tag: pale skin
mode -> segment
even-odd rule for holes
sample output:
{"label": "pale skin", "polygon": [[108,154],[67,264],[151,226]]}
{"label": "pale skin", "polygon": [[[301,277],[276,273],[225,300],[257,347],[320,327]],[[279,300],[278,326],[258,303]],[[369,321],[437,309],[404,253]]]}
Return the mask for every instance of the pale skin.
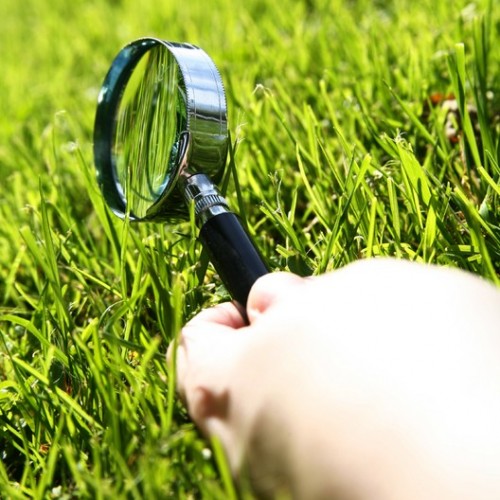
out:
{"label": "pale skin", "polygon": [[200,312],[183,328],[176,357],[178,389],[194,421],[206,435],[219,438],[235,476],[249,475],[258,493],[272,498],[283,491],[294,498],[385,499],[500,499],[500,289],[465,272],[389,259],[376,259],[356,263],[320,277],[303,278],[287,273],[273,273],[258,280],[250,292],[247,308],[248,326],[231,302]]}

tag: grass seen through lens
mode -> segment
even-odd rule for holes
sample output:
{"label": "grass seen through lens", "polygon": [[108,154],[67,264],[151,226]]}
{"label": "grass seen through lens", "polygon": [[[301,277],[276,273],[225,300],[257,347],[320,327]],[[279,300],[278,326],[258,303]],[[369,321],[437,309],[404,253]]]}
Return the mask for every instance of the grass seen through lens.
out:
{"label": "grass seen through lens", "polygon": [[229,298],[197,242],[193,221],[174,226],[126,224],[108,212],[96,184],[91,141],[97,93],[110,64],[121,47],[135,38],[150,36],[199,45],[215,60],[226,87],[232,144],[228,173],[227,200],[241,215],[272,268],[306,275],[323,273],[359,259],[386,255],[466,269],[498,284],[500,280],[500,50],[499,43],[500,12],[493,0],[450,2],[303,0],[229,2],[225,0],[183,2],[131,1],[3,0],[0,4],[2,63],[0,86],[0,170],[3,182],[0,210],[0,497],[13,498],[226,498],[236,495],[222,456],[199,436],[178,400],[163,356],[185,320],[204,307]]}

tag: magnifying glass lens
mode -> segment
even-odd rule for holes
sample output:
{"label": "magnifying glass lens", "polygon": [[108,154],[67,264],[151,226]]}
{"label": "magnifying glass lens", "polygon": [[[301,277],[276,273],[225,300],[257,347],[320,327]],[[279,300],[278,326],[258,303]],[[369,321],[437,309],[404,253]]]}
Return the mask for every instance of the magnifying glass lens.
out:
{"label": "magnifying glass lens", "polygon": [[171,186],[177,173],[180,132],[187,129],[187,114],[186,95],[179,67],[171,52],[159,45],[145,52],[134,68],[124,89],[115,119],[115,127],[112,146],[114,176],[123,199],[127,200],[127,211],[138,218],[146,218],[151,209]]}

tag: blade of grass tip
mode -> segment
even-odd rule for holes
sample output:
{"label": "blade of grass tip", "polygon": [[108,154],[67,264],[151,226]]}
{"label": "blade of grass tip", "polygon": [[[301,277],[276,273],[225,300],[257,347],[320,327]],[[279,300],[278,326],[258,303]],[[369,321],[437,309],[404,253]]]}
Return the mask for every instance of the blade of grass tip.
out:
{"label": "blade of grass tip", "polygon": [[50,383],[49,379],[29,364],[17,357],[12,357],[11,360],[20,368],[31,375],[43,385],[55,392],[57,397],[66,407],[74,412],[80,419],[80,423],[86,430],[90,432],[90,429],[87,424],[89,424],[93,427],[99,429],[103,428],[96,422],[94,418],[89,415],[71,396],[62,389],[56,386],[54,386]]}
{"label": "blade of grass tip", "polygon": [[353,88],[354,95],[356,100],[359,105],[362,112],[363,119],[367,127],[367,128],[374,137],[377,137],[379,134],[378,128],[373,118],[368,105],[362,94],[361,86],[357,82]]}
{"label": "blade of grass tip", "polygon": [[403,168],[407,175],[415,193],[418,195],[419,200],[421,200],[426,207],[430,204],[432,197],[432,187],[426,172],[415,156],[415,155],[408,145],[398,142],[397,148]]}
{"label": "blade of grass tip", "polygon": [[297,206],[298,198],[298,189],[294,189],[292,193],[292,198],[290,206],[290,208],[287,215],[291,225],[293,226],[295,222],[295,218]]}
{"label": "blade of grass tip", "polygon": [[[77,335],[74,336],[75,344],[85,357],[86,370],[88,374],[87,377],[92,382],[88,384],[89,392],[99,399],[101,409],[97,418],[101,418],[101,410],[108,411],[117,407],[116,400],[117,396],[113,390],[109,390],[109,368],[104,362],[102,341],[96,324],[93,325],[92,332],[92,339],[94,348],[92,349]],[[116,419],[116,411],[111,412],[112,419]]]}
{"label": "blade of grass tip", "polygon": [[377,198],[373,197],[371,201],[369,220],[369,227],[368,238],[366,248],[366,257],[368,258],[372,257],[373,253],[373,249],[375,236],[375,232],[377,209]]}
{"label": "blade of grass tip", "polygon": [[449,56],[448,61],[448,65],[452,82],[454,89],[462,121],[462,126],[466,140],[471,152],[474,163],[478,168],[481,164],[481,161],[478,147],[474,131],[467,104],[465,90],[467,82],[465,54],[464,43],[459,43],[455,45],[454,54]]}
{"label": "blade of grass tip", "polygon": [[[348,193],[348,204],[353,212],[359,216],[359,219],[366,232],[368,232],[369,222],[368,218],[365,215],[365,210],[371,198],[371,190],[367,185],[365,177],[371,164],[371,155],[367,154],[363,159],[360,166],[358,164],[353,158],[346,179],[346,189]],[[365,195],[364,190],[367,194]]]}
{"label": "blade of grass tip", "polygon": [[[298,141],[293,131],[290,127],[289,120],[285,116],[279,107],[277,100],[269,91],[266,95],[267,101],[271,103],[271,108],[286,132],[288,136],[294,145],[298,143]],[[279,83],[278,80],[275,84],[277,88],[282,90],[282,96],[286,97],[287,94]]]}
{"label": "blade of grass tip", "polygon": [[[343,192],[345,190],[344,181],[339,168],[337,168],[337,161],[334,157],[333,151],[320,142],[319,146],[329,168],[329,170],[335,181],[339,187],[339,192]],[[335,128],[333,131],[340,140],[340,142],[344,141],[345,144],[347,144],[344,139],[342,133],[340,129]],[[348,155],[346,147],[344,150],[348,157],[352,156],[352,150]]]}
{"label": "blade of grass tip", "polygon": [[[112,334],[105,332],[101,334],[102,338],[107,340],[110,345],[116,344],[117,346],[121,347],[130,351],[135,351],[139,353],[144,354],[149,346],[140,344],[136,342],[127,341]],[[165,357],[160,353],[156,353],[155,357],[158,359],[162,359]],[[97,324],[97,320],[93,320],[93,328]],[[87,328],[85,330],[85,335],[88,335]],[[82,340],[85,341],[84,337],[82,332]]]}
{"label": "blade of grass tip", "polygon": [[20,267],[24,257],[26,253],[26,245],[20,245],[16,255],[9,270],[8,274],[5,279],[4,303],[7,303],[10,298],[15,287],[16,278]]}
{"label": "blade of grass tip", "polygon": [[[486,169],[483,167],[478,167],[478,172],[483,180],[485,180],[489,186],[496,194],[500,196],[500,179],[496,182],[488,173]],[[490,158],[492,159],[491,155]]]}
{"label": "blade of grass tip", "polygon": [[54,290],[57,293],[60,289],[60,284],[56,253],[54,247],[50,225],[48,220],[47,205],[40,180],[39,188],[40,196],[42,224],[42,232],[44,240],[44,246],[47,265],[47,269],[49,272],[48,279],[52,282]]}
{"label": "blade of grass tip", "polygon": [[300,175],[301,180],[306,189],[313,204],[315,213],[319,218],[323,225],[328,229],[329,225],[328,217],[327,212],[324,205],[318,195],[313,188],[310,182],[309,177],[306,172],[302,159],[301,153],[304,149],[299,145],[297,143],[296,150],[296,157],[299,169]]}
{"label": "blade of grass tip", "polygon": [[2,460],[0,458],[0,484],[2,497],[11,500],[25,500],[30,497],[28,497],[28,492],[24,492],[18,484],[12,486],[11,480]]}
{"label": "blade of grass tip", "polygon": [[169,436],[173,420],[173,414],[175,405],[176,389],[176,362],[177,348],[182,326],[183,296],[184,291],[180,277],[176,277],[172,290],[172,298],[173,324],[172,331],[177,332],[177,333],[173,338],[171,350],[172,354],[169,361],[168,372],[167,412],[165,418],[165,424],[163,429],[163,433],[165,436]]}
{"label": "blade of grass tip", "polygon": [[436,238],[437,232],[437,220],[436,213],[432,204],[429,207],[428,211],[425,225],[423,243],[424,247],[423,252],[423,257],[425,262],[431,262],[435,253],[434,243]]}
{"label": "blade of grass tip", "polygon": [[[349,158],[353,158],[354,152],[357,146],[350,146],[346,139],[342,128],[338,120],[337,113],[334,111],[332,102],[327,93],[325,82],[322,80],[320,83],[320,88],[324,103],[325,103],[327,108],[329,117],[332,123],[333,131],[338,140],[345,155]],[[332,151],[330,148],[326,148],[320,141],[318,144],[328,161],[327,162],[331,172],[339,186],[341,192],[345,191],[344,179],[341,177],[339,168],[335,168],[336,162]]]}
{"label": "blade of grass tip", "polygon": [[[134,377],[141,381],[147,379],[147,373],[150,369],[152,360],[156,358],[158,354],[158,350],[161,344],[162,339],[158,334],[152,338],[150,338],[149,342],[143,347],[143,351],[141,357],[141,361],[138,370],[134,372]],[[137,400],[140,401],[141,397],[138,397]]]}
{"label": "blade of grass tip", "polygon": [[0,317],[0,321],[4,321],[20,326],[36,338],[45,349],[54,348],[55,358],[67,367],[68,365],[68,358],[66,354],[61,350],[57,348],[34,326],[33,322],[30,321],[12,314],[7,314]]}
{"label": "blade of grass tip", "polygon": [[402,141],[397,141],[397,150],[401,163],[404,184],[407,198],[411,207],[413,215],[416,217],[419,226],[422,230],[424,227],[421,204],[423,204],[424,208],[428,208],[432,200],[432,188],[426,173],[421,165],[418,161],[413,153]]}
{"label": "blade of grass tip", "polygon": [[[38,412],[38,401],[32,397],[32,389],[31,384],[34,380],[27,378],[22,370],[14,361],[18,358],[11,353],[6,341],[6,335],[1,335],[0,340],[3,345],[4,351],[3,355],[9,360],[11,369],[9,376],[17,382],[15,387],[18,397],[22,400],[25,411],[35,414]],[[22,437],[18,431],[12,428],[8,431],[20,440]],[[14,440],[14,444],[21,452],[25,451],[17,445]]]}
{"label": "blade of grass tip", "polygon": [[80,148],[76,149],[77,159],[80,166],[80,170],[84,173],[84,177],[88,195],[107,238],[110,243],[113,254],[113,260],[115,264],[115,271],[118,275],[121,251],[121,247],[116,229],[113,223],[113,217],[104,200],[102,192],[98,187],[95,172],[88,164]]}
{"label": "blade of grass tip", "polygon": [[128,270],[127,259],[128,245],[127,245],[130,227],[130,220],[127,214],[121,226],[122,231],[121,240],[120,269],[120,273],[121,293],[124,300],[127,300],[128,294]]}
{"label": "blade of grass tip", "polygon": [[[139,235],[134,231],[130,231],[129,235],[132,239],[139,253],[141,260],[141,269],[144,268],[147,275],[147,280],[151,280],[153,287],[157,292],[157,303],[158,307],[162,312],[163,317],[160,318],[159,324],[161,329],[167,334],[169,330],[164,322],[168,316],[168,318],[172,316],[171,305],[168,298],[169,294],[165,284],[158,273],[158,268],[149,250],[144,244]],[[190,204],[190,211],[193,210],[192,204]],[[133,307],[130,307],[130,310],[133,314]],[[140,296],[136,294],[136,298],[140,298]],[[145,281],[144,286],[148,285]],[[132,293],[131,298],[135,296]]]}
{"label": "blade of grass tip", "polygon": [[[123,334],[123,337],[127,342],[130,338],[134,323],[134,319],[136,315],[136,310],[135,306],[136,302],[140,300],[143,295],[140,291],[140,288],[143,277],[143,259],[140,252],[136,260],[137,265],[133,277],[132,288],[130,294],[128,311],[127,311],[125,327]],[[150,279],[150,275],[145,277],[146,281]],[[122,350],[124,357],[126,354],[126,350]],[[147,283],[145,283],[146,287]]]}
{"label": "blade of grass tip", "polygon": [[456,188],[454,192],[457,200],[461,207],[469,227],[469,233],[473,248],[478,249],[481,256],[485,276],[489,277],[495,284],[500,285],[500,278],[495,269],[491,260],[486,242],[481,230],[481,226],[488,231],[489,235],[495,239],[495,235],[479,214],[474,206],[466,196],[460,189]]}
{"label": "blade of grass tip", "polygon": [[[353,206],[359,214],[358,227],[361,222],[367,207],[367,199],[361,206],[362,200],[357,201],[356,198],[359,188],[362,184],[365,175],[371,162],[371,156],[367,154],[359,167],[353,156],[352,158],[345,183],[344,195],[339,199],[338,214],[335,220],[333,227],[329,232],[325,251],[320,263],[317,267],[317,271],[319,274],[326,272],[331,256],[336,248],[339,244],[338,242],[342,234],[342,229],[344,226],[344,222]],[[340,263],[341,257],[338,258]]]}
{"label": "blade of grass tip", "polygon": [[389,91],[398,103],[401,108],[404,112],[409,118],[412,123],[416,128],[422,135],[427,142],[437,151],[438,155],[441,160],[446,161],[447,159],[447,155],[439,145],[438,143],[438,139],[433,136],[419,118],[403,100],[402,100],[388,83],[384,82]]}
{"label": "blade of grass tip", "polygon": [[49,444],[50,447],[48,456],[45,461],[43,473],[39,481],[36,489],[35,498],[43,498],[52,483],[55,474],[60,452],[59,444],[63,431],[65,428],[65,417],[64,413],[60,415],[58,423],[56,427],[54,436],[52,440]]}
{"label": "blade of grass tip", "polygon": [[389,201],[389,205],[391,213],[392,219],[392,227],[394,231],[396,239],[396,242],[399,246],[401,242],[401,224],[400,217],[399,208],[395,186],[395,184],[392,178],[388,177],[387,180],[387,186]]}
{"label": "blade of grass tip", "polygon": [[478,119],[480,127],[479,128],[483,150],[483,154],[487,151],[493,151],[493,145],[492,130],[489,121],[487,111],[489,107],[487,92],[489,66],[488,62],[490,50],[490,43],[489,28],[484,17],[474,23],[474,68],[475,84],[474,88]]}
{"label": "blade of grass tip", "polygon": [[237,500],[237,496],[236,491],[230,470],[227,458],[225,454],[220,440],[213,436],[210,441],[214,454],[215,461],[221,477],[225,491],[226,497],[229,500]]}
{"label": "blade of grass tip", "polygon": [[292,246],[302,254],[306,253],[303,240],[298,235],[287,216],[286,216],[280,206],[276,211],[267,201],[263,200],[262,211],[264,214],[275,222],[279,231],[285,238],[289,238],[292,243]]}
{"label": "blade of grass tip", "polygon": [[[196,256],[197,251],[198,235],[199,231],[196,219],[194,207],[194,202],[191,202],[188,207],[189,213],[190,236],[191,240],[189,247],[189,254],[192,262],[198,261],[198,264],[195,269],[196,280],[195,283],[195,287],[202,287],[210,262],[209,256],[206,250],[202,247],[201,251]],[[225,190],[221,192],[224,194]]]}
{"label": "blade of grass tip", "polygon": [[71,477],[71,481],[74,487],[75,491],[78,491],[84,498],[86,493],[88,493],[85,484],[84,476],[86,472],[86,465],[82,464],[80,460],[75,457],[75,448],[70,444],[65,443],[60,448],[65,464],[69,470],[69,476]]}
{"label": "blade of grass tip", "polygon": [[498,238],[496,234],[493,227],[488,224],[481,215],[476,207],[469,199],[459,188],[455,188],[455,195],[459,198],[459,202],[464,212],[466,212],[471,216],[472,220],[476,222],[482,229],[481,236],[483,231],[485,233],[491,238],[494,239]]}
{"label": "blade of grass tip", "polygon": [[65,307],[60,284],[57,260],[49,225],[44,197],[40,187],[42,213],[42,231],[44,242],[42,247],[38,244],[30,228],[25,226],[20,229],[20,233],[26,245],[32,256],[42,269],[54,294],[58,316],[63,325],[69,326],[71,322],[66,306]]}
{"label": "blade of grass tip", "polygon": [[229,167],[233,180],[238,203],[238,214],[241,220],[244,227],[247,228],[248,224],[245,207],[238,175],[234,159],[232,152],[232,148],[230,146],[230,151],[231,153],[229,163]]}
{"label": "blade of grass tip", "polygon": [[487,155],[490,162],[493,172],[497,177],[498,175],[499,182],[500,184],[500,139],[497,144],[496,159],[494,155],[496,153],[494,152],[487,152]]}
{"label": "blade of grass tip", "polygon": [[[371,163],[372,159],[371,154],[366,154],[363,159],[359,167],[353,156],[346,181],[346,189],[349,189],[349,184],[353,184],[352,190],[350,196],[355,194],[359,189],[364,180],[367,171]],[[354,179],[355,176],[355,182],[352,182]]]}
{"label": "blade of grass tip", "polygon": [[226,196],[227,190],[232,174],[233,165],[230,164],[235,163],[236,143],[233,143],[231,133],[232,132],[228,131],[228,162],[229,168],[226,168],[224,171],[223,177],[219,187],[220,191],[223,196]]}
{"label": "blade of grass tip", "polygon": [[315,166],[319,166],[321,163],[319,156],[319,152],[318,147],[319,142],[317,130],[318,130],[318,120],[311,106],[305,103],[303,114],[303,123],[306,130],[310,161]]}
{"label": "blade of grass tip", "polygon": [[21,423],[21,419],[19,419],[17,427],[18,433],[18,437],[20,437],[22,444],[16,446],[24,456],[24,460],[23,475],[20,481],[20,485],[36,485],[36,474],[34,470],[35,464],[37,461],[38,450],[34,450],[26,434],[26,426]]}
{"label": "blade of grass tip", "polygon": [[489,62],[488,58],[490,50],[490,26],[489,22],[487,23],[486,19],[483,15],[480,19],[475,19],[473,27],[474,66],[477,84],[478,84],[481,96],[486,96],[488,76],[488,68]]}

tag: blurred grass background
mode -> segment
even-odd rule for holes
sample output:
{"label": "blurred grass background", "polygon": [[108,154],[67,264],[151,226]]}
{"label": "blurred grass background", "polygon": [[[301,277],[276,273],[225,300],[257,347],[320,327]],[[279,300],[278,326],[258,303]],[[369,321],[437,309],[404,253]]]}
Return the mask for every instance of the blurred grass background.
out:
{"label": "blurred grass background", "polygon": [[92,132],[97,92],[113,58],[123,45],[138,37],[149,36],[198,44],[216,61],[226,86],[235,165],[227,197],[241,214],[272,267],[307,274],[329,271],[359,258],[386,255],[464,268],[496,283],[500,282],[499,131],[500,14],[494,0],[445,2],[434,1],[296,0],[199,1],[61,0],[1,0],[0,5],[0,171],[2,182],[0,204],[0,496],[7,498],[219,498],[235,496],[222,459],[215,459],[174,397],[173,380],[167,373],[163,354],[183,322],[202,307],[228,298],[196,242],[196,231],[189,222],[173,227],[146,225],[129,227],[107,212],[96,186],[92,155]]}

